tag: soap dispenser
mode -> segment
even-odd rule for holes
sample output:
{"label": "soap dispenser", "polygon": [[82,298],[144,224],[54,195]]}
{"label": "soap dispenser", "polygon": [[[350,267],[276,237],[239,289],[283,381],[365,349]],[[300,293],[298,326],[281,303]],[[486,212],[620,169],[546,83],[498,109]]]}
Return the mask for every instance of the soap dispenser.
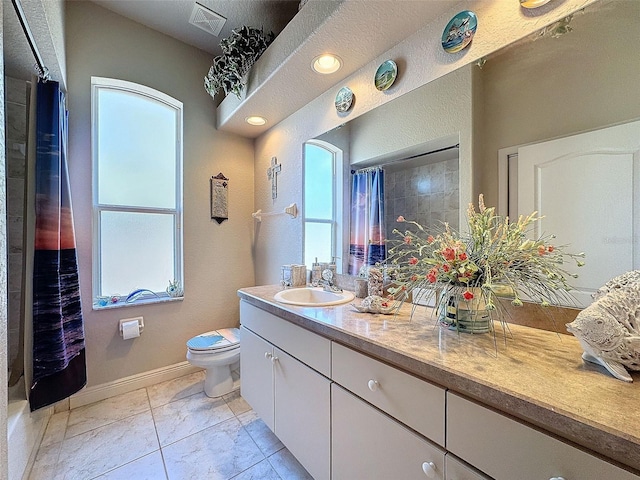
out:
{"label": "soap dispenser", "polygon": [[311,280],[311,285],[316,287],[319,283],[321,279],[322,266],[318,261],[317,257],[316,256],[315,261],[312,265]]}

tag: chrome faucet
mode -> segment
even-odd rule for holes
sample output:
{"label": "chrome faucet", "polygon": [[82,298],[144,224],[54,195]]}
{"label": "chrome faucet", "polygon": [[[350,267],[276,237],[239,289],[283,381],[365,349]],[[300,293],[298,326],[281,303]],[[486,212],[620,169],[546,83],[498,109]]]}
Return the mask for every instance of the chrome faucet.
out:
{"label": "chrome faucet", "polygon": [[324,291],[333,292],[342,292],[342,289],[337,286],[333,283],[333,272],[329,269],[324,269],[321,274],[322,278],[319,283],[323,288]]}

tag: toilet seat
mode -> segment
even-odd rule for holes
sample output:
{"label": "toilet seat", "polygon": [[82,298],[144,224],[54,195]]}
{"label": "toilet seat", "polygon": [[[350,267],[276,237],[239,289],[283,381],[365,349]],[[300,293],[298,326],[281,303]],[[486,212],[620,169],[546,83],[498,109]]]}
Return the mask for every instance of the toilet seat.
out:
{"label": "toilet seat", "polygon": [[211,331],[191,338],[187,342],[188,351],[194,354],[208,354],[216,352],[223,352],[238,349],[240,340],[239,335],[239,329],[234,328]]}

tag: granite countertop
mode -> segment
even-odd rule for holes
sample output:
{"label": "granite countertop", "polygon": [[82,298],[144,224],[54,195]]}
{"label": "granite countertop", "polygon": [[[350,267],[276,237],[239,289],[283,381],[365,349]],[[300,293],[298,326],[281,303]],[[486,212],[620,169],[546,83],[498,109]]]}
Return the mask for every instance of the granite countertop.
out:
{"label": "granite countertop", "polygon": [[541,428],[640,472],[640,373],[632,373],[633,384],[615,379],[598,366],[585,363],[581,358],[582,350],[575,337],[509,323],[507,333],[498,322],[495,334],[460,334],[437,326],[431,309],[419,306],[411,316],[412,305],[405,304],[398,315],[375,315],[358,312],[348,304],[332,307],[301,307],[277,303],[272,296],[281,290],[281,286],[272,285],[239,289],[238,296],[247,302],[325,337],[381,360],[396,367]]}

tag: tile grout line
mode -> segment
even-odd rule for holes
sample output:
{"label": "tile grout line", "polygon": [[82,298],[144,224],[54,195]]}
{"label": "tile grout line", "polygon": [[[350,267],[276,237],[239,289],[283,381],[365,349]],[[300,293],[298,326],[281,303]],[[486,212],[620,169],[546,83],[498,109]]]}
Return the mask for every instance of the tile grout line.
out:
{"label": "tile grout line", "polygon": [[163,448],[161,444],[154,414],[154,410],[151,406],[151,400],[149,394],[148,387],[144,387],[146,392],[148,401],[149,401],[150,411],[154,427],[154,431],[156,432],[156,438],[158,442],[159,451],[161,456],[163,467],[165,474],[166,479],[169,479],[169,476],[164,456]]}

